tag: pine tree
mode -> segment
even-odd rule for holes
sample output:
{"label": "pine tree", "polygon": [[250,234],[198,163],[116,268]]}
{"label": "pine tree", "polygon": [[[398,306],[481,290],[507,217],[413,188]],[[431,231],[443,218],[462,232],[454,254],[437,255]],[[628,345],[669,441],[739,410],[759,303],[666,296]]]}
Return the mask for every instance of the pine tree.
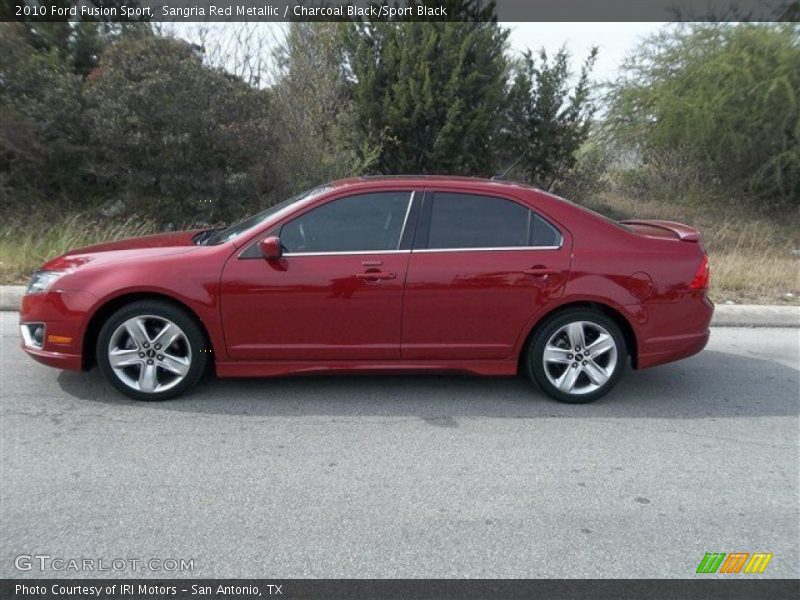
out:
{"label": "pine tree", "polygon": [[372,170],[383,173],[437,173],[491,175],[495,167],[495,136],[500,127],[504,107],[507,63],[504,53],[508,32],[493,23],[439,23],[375,23],[350,26],[345,44],[353,96],[357,106],[359,127],[366,147],[381,147],[381,152]]}
{"label": "pine tree", "polygon": [[570,88],[572,75],[566,50],[561,49],[551,60],[542,49],[537,59],[528,51],[516,67],[509,93],[508,109],[502,144],[509,163],[514,165],[511,175],[551,190],[566,175],[575,163],[576,152],[588,137],[590,122],[594,109],[589,97],[589,76],[598,50],[593,49],[584,63],[574,87]]}

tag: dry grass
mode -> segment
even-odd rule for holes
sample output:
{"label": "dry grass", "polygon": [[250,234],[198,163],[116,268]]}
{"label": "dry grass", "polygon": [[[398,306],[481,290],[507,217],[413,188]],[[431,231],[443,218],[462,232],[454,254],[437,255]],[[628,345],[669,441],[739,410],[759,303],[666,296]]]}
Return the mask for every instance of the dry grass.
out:
{"label": "dry grass", "polygon": [[733,301],[739,303],[800,304],[800,256],[793,254],[793,250],[800,249],[800,217],[795,214],[781,219],[752,216],[745,211],[734,209],[726,211],[716,208],[649,202],[638,202],[622,194],[609,192],[598,196],[590,203],[592,208],[615,218],[665,219],[684,222],[701,230],[704,247],[709,253],[711,265],[712,297],[716,302]]}
{"label": "dry grass", "polygon": [[33,271],[48,259],[58,256],[70,250],[105,241],[145,235],[156,231],[155,223],[139,218],[129,218],[117,221],[92,221],[81,215],[75,215],[50,223],[38,222],[34,225],[7,223],[0,228],[0,284],[25,283]]}

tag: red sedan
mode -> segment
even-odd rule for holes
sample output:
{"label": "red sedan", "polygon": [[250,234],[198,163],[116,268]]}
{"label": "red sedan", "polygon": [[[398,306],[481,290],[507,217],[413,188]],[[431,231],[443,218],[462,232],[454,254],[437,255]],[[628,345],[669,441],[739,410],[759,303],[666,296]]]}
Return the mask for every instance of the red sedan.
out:
{"label": "red sedan", "polygon": [[629,360],[634,368],[646,368],[693,355],[706,346],[713,305],[707,297],[709,267],[696,229],[667,221],[613,221],[536,188],[502,181],[423,176],[350,179],[307,191],[225,229],[163,234],[90,246],[49,261],[31,279],[20,313],[23,349],[40,363],[81,371],[97,364],[116,389],[136,399],[155,400],[176,396],[197,384],[212,362],[219,377],[269,376],[319,372],[466,372],[482,375],[513,375],[522,370],[545,392],[561,402],[584,403],[600,398],[618,382]]}

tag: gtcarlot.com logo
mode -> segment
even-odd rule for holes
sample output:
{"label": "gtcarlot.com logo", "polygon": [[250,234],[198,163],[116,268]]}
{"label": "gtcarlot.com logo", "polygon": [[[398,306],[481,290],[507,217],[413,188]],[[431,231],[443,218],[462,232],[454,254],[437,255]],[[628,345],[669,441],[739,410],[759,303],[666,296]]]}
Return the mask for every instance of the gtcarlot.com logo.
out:
{"label": "gtcarlot.com logo", "polygon": [[755,553],[739,552],[732,553],[706,553],[697,568],[696,573],[701,574],[711,574],[715,573],[728,574],[734,574],[743,573],[750,574],[763,573],[767,567],[774,554],[759,552]]}
{"label": "gtcarlot.com logo", "polygon": [[14,565],[17,570],[22,571],[84,572],[114,572],[129,571],[182,572],[194,570],[194,559],[173,558],[65,558],[39,554],[22,554],[14,558]]}

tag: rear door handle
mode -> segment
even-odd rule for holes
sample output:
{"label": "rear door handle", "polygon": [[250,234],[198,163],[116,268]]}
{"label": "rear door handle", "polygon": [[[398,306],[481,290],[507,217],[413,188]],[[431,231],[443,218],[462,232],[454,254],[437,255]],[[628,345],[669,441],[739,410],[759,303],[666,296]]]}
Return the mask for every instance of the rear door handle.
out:
{"label": "rear door handle", "polygon": [[522,272],[527,275],[540,276],[553,275],[561,272],[557,269],[551,268],[541,265],[536,265],[536,266],[523,270]]}
{"label": "rear door handle", "polygon": [[354,275],[357,279],[368,280],[390,280],[396,278],[396,274],[391,272],[386,272],[376,271],[374,272],[370,272],[358,273]]}

